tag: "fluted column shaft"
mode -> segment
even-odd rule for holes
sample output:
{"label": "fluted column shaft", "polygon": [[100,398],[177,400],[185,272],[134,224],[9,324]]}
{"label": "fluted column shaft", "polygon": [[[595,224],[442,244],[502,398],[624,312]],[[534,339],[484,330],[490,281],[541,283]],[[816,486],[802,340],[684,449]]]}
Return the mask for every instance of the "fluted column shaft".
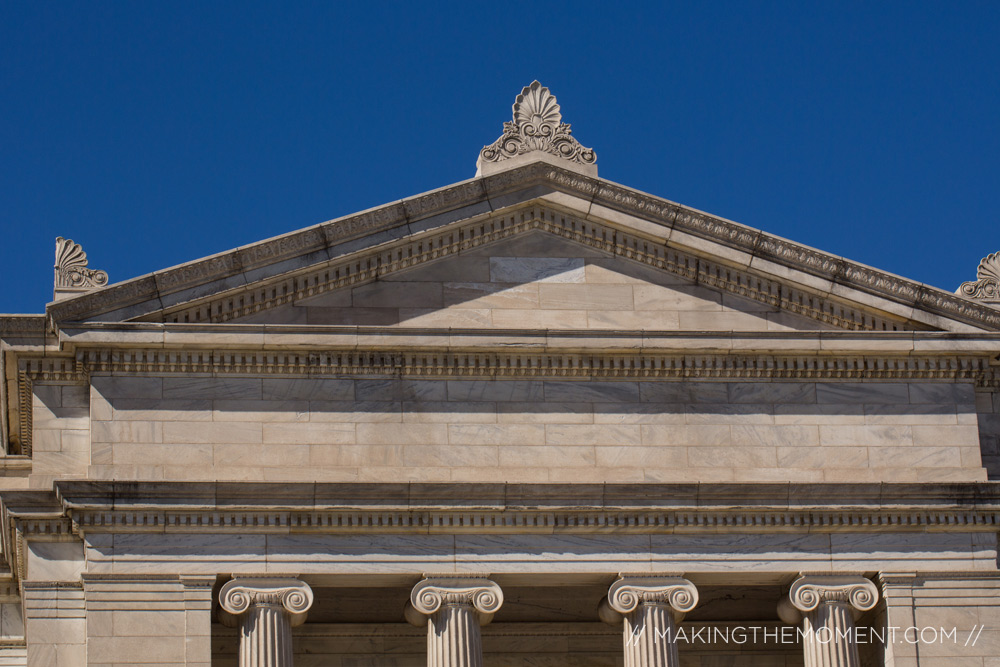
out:
{"label": "fluted column shaft", "polygon": [[678,667],[679,661],[676,633],[677,623],[686,612],[694,608],[698,601],[697,589],[691,582],[679,577],[641,577],[623,576],[610,587],[606,604],[602,605],[601,616],[606,622],[623,622],[624,667]]}
{"label": "fluted column shaft", "polygon": [[877,587],[862,577],[804,576],[792,584],[788,599],[791,605],[779,605],[779,613],[786,622],[801,622],[803,631],[803,647],[805,667],[859,667],[860,661],[855,634],[855,615],[873,608],[878,600]]}
{"label": "fluted column shaft", "polygon": [[490,621],[503,602],[502,590],[496,584],[484,577],[443,578],[426,578],[413,589],[406,616],[408,621],[416,625],[427,624],[427,667],[482,667],[482,647],[480,627]]}
{"label": "fluted column shaft", "polygon": [[313,599],[311,590],[306,583],[293,579],[258,577],[239,577],[227,583],[220,592],[220,604],[223,611],[221,620],[228,625],[238,625],[240,630],[239,647],[239,667],[293,667],[292,635],[291,628],[303,622]]}
{"label": "fluted column shaft", "polygon": [[291,666],[293,662],[290,619],[282,606],[269,604],[254,604],[244,613],[240,615],[239,663],[240,667],[254,667]]}
{"label": "fluted column shaft", "polygon": [[479,622],[474,613],[471,605],[459,604],[444,604],[431,618],[428,629],[428,665],[438,667],[480,667],[482,663],[482,648]]}

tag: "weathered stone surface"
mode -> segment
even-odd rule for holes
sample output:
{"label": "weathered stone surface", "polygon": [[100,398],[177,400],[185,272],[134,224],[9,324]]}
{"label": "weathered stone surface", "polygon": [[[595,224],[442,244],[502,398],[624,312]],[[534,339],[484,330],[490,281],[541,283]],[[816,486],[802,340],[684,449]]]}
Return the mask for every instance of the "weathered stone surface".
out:
{"label": "weathered stone surface", "polygon": [[[501,144],[486,148],[484,173],[475,179],[50,304],[43,316],[0,318],[0,639],[0,664],[108,667],[254,664],[357,665],[481,664],[595,667],[600,664],[713,666],[827,664],[991,664],[1000,647],[994,632],[998,545],[1000,456],[997,310],[596,178],[587,150],[572,141],[550,95],[527,88]],[[634,607],[614,598],[632,628],[678,629],[668,591],[714,591],[699,627],[732,628],[750,620],[781,628],[772,608],[789,585],[802,592],[809,581],[821,605],[793,596],[812,625],[956,624],[984,630],[980,646],[805,647],[646,644],[615,647],[607,630],[595,631],[598,604],[612,585],[644,598]],[[856,620],[841,603],[835,586],[871,590],[858,572],[877,580],[883,602]],[[310,623],[291,634],[293,619],[278,590],[309,598],[317,590]],[[402,623],[410,591],[429,624],[427,651]],[[476,608],[474,590],[501,600],[500,586],[528,593],[509,607]],[[242,635],[213,621],[213,590],[225,611],[239,615]],[[502,627],[481,637],[479,622],[495,612]]]}

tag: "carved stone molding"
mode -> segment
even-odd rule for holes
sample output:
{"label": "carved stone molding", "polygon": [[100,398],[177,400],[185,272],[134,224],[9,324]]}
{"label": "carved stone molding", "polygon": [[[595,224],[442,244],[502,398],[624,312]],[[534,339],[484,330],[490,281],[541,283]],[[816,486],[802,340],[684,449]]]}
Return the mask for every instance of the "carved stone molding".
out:
{"label": "carved stone molding", "polygon": [[583,147],[571,134],[570,125],[562,122],[560,107],[554,95],[536,80],[517,95],[513,107],[513,120],[504,123],[501,137],[481,150],[477,166],[480,174],[485,172],[484,165],[499,162],[532,152],[539,151],[577,164],[592,165],[596,164],[596,153],[591,149]]}
{"label": "carved stone molding", "polygon": [[487,624],[503,604],[503,593],[499,586],[484,575],[458,577],[429,577],[418,583],[411,592],[410,601],[406,609],[406,619],[413,625],[427,625],[427,667],[482,667],[482,648],[480,626]]}
{"label": "carved stone molding", "polygon": [[912,329],[914,325],[896,317],[825,295],[817,294],[743,269],[739,269],[666,246],[662,242],[545,206],[532,205],[460,225],[397,240],[374,251],[366,250],[262,283],[249,290],[242,287],[193,304],[187,303],[139,319],[181,323],[228,322],[343,288],[359,286],[394,273],[475,248],[480,248],[533,231],[544,231],[568,240],[744,298],[807,317],[839,329],[865,331],[894,331]]}
{"label": "carved stone molding", "polygon": [[57,237],[56,242],[54,272],[55,270],[54,287],[54,294],[56,299],[67,295],[99,288],[108,284],[108,274],[103,271],[88,268],[88,261],[87,256],[80,245],[68,239]]}
{"label": "carved stone molding", "polygon": [[647,511],[631,509],[539,511],[521,509],[478,510],[473,508],[449,511],[416,509],[382,510],[223,510],[212,508],[203,510],[163,510],[150,507],[124,510],[74,510],[74,526],[91,533],[154,528],[171,532],[202,529],[265,533],[278,529],[317,533],[349,533],[372,530],[390,533],[424,533],[430,528],[441,531],[485,530],[500,534],[557,528],[564,532],[578,534],[600,533],[612,529],[622,533],[643,534],[699,531],[709,533],[723,530],[745,532],[765,532],[780,529],[798,532],[831,533],[847,530],[891,530],[895,532],[924,532],[929,528],[944,531],[995,533],[1000,527],[1000,511],[994,509],[970,510],[918,508],[880,510],[846,509],[815,510],[768,508],[722,510],[714,511],[691,508]]}
{"label": "carved stone molding", "polygon": [[956,292],[969,298],[1000,304],[1000,251],[988,255],[982,259],[978,267],[977,280],[963,283]]}
{"label": "carved stone molding", "polygon": [[[484,200],[484,188],[491,193],[513,191],[535,183],[549,183],[568,193],[662,225],[665,230],[677,229],[807,273],[902,304],[992,330],[1000,330],[1000,315],[996,308],[857,264],[714,216],[691,210],[672,202],[542,162],[535,162],[478,179],[464,182],[319,225],[328,237],[324,247],[388,229]],[[202,285],[223,277],[219,265],[206,260],[192,270],[191,265],[169,269],[112,286],[98,293],[83,295],[48,306],[48,312],[56,322],[69,321],[154,300],[168,287],[173,291],[184,285]],[[230,252],[262,267],[275,258],[295,256],[292,247],[301,241],[303,249],[311,247],[306,229],[302,240],[271,239]],[[239,301],[239,295],[229,294],[226,299]]]}
{"label": "carved stone molding", "polygon": [[239,576],[224,585],[220,591],[219,598],[221,608],[220,621],[231,627],[238,623],[240,630],[239,667],[292,667],[293,661],[291,626],[302,624],[313,601],[312,589],[303,582],[293,578],[260,576]]}
{"label": "carved stone molding", "polygon": [[599,615],[608,623],[620,618],[623,624],[624,667],[676,667],[679,663],[678,651],[676,641],[676,625],[686,613],[696,606],[699,598],[697,588],[689,581],[679,576],[650,575],[645,576],[621,576],[609,589],[606,608],[603,604]]}
{"label": "carved stone molding", "polygon": [[384,349],[376,351],[326,350],[285,352],[257,350],[180,350],[139,348],[111,350],[80,350],[77,355],[77,373],[121,373],[198,373],[282,375],[320,377],[331,375],[370,376],[381,375],[423,377],[512,377],[695,379],[928,380],[986,382],[991,371],[988,358],[976,356],[905,356],[853,354],[734,354],[725,352],[641,354],[616,353],[537,352],[526,350],[421,350]]}

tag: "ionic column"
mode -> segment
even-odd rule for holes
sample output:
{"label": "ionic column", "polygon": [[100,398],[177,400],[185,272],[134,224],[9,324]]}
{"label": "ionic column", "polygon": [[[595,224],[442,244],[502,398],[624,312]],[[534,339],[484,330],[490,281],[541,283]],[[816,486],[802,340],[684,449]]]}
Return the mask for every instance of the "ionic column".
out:
{"label": "ionic column", "polygon": [[855,639],[855,616],[876,606],[879,597],[877,589],[873,583],[863,577],[815,575],[801,577],[793,583],[787,599],[779,603],[778,612],[782,620],[790,624],[802,624],[805,667],[858,667],[860,663],[858,649]]}
{"label": "ionic column", "polygon": [[427,667],[482,667],[482,650],[480,626],[487,624],[503,604],[503,595],[499,586],[484,576],[434,577],[424,579],[413,588],[406,612],[407,621],[418,626],[427,625]]}
{"label": "ionic column", "polygon": [[251,576],[241,577],[237,576],[222,587],[219,597],[223,612],[220,620],[231,627],[238,625],[240,629],[239,652],[239,667],[293,667],[292,635],[291,628],[304,622],[307,612],[313,601],[312,589],[305,583],[294,578]]}
{"label": "ionic column", "polygon": [[676,639],[676,627],[685,614],[696,606],[699,598],[696,587],[688,580],[675,576],[640,576],[622,575],[610,588],[606,599],[599,610],[601,618],[606,622],[616,624],[623,622],[624,667],[677,667],[679,660]]}

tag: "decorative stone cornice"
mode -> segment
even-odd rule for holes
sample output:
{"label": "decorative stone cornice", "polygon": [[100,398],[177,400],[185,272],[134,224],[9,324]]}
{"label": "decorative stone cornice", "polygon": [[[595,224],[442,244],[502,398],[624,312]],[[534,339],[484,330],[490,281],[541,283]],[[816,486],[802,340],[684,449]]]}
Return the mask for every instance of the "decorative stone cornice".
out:
{"label": "decorative stone cornice", "polygon": [[57,237],[56,241],[54,274],[54,295],[56,299],[79,292],[92,290],[107,285],[108,281],[108,274],[103,271],[88,268],[88,258],[81,245],[62,237]]}
{"label": "decorative stone cornice", "polygon": [[[867,267],[810,248],[625,187],[542,162],[537,162],[458,184],[290,234],[225,253],[256,258],[259,270],[288,258],[329,250],[332,257],[334,244],[403,226],[428,217],[486,201],[491,197],[544,183],[564,192],[662,226],[665,235],[674,229],[746,253],[752,266],[754,258],[801,271],[847,289],[854,289],[938,316],[990,330],[1000,330],[1000,312],[990,306]],[[48,305],[48,312],[56,322],[77,320],[149,302],[148,314],[159,308],[156,301],[187,286],[204,285],[237,273],[235,259],[220,263],[209,258]],[[323,229],[323,243],[308,231]],[[303,240],[293,243],[287,238],[302,234]],[[240,272],[249,268],[241,262]],[[299,242],[302,249],[291,250]]]}
{"label": "decorative stone cornice", "polygon": [[43,338],[47,330],[47,319],[45,315],[12,314],[10,315],[0,315],[0,338],[8,339],[21,338]]}
{"label": "decorative stone cornice", "polygon": [[336,290],[359,285],[475,248],[480,248],[533,231],[544,231],[589,247],[608,252],[627,260],[662,270],[687,280],[822,322],[834,328],[871,331],[894,331],[921,327],[903,319],[840,299],[795,287],[781,281],[668,247],[659,241],[549,207],[533,204],[462,225],[408,237],[383,245],[377,251],[363,250],[311,268],[262,282],[251,292],[242,287],[193,304],[177,305],[141,319],[181,323],[231,321]]}
{"label": "decorative stone cornice", "polygon": [[345,533],[385,532],[394,533],[424,533],[428,531],[490,533],[495,534],[560,531],[583,534],[613,531],[632,534],[729,531],[746,532],[769,532],[777,529],[817,533],[854,532],[860,530],[891,530],[895,532],[924,532],[929,529],[993,533],[1000,529],[1000,510],[930,510],[919,508],[892,510],[844,510],[812,511],[769,508],[716,511],[698,510],[550,510],[400,510],[396,511],[336,510],[301,511],[291,510],[168,510],[150,508],[108,511],[74,510],[72,514],[74,529],[86,532],[130,532],[134,529],[152,529],[174,532],[208,529],[258,533],[284,532]]}
{"label": "decorative stone cornice", "polygon": [[787,355],[725,352],[679,353],[587,353],[553,350],[419,350],[387,349],[364,351],[346,349],[284,352],[254,349],[214,350],[136,349],[84,349],[77,352],[76,374],[66,374],[67,382],[86,374],[111,373],[200,373],[314,376],[343,375],[357,376],[394,375],[421,377],[503,377],[695,379],[928,380],[987,382],[993,373],[989,358],[984,356],[804,353]]}
{"label": "decorative stone cornice", "polygon": [[[748,533],[782,531],[822,533],[869,531],[923,532],[927,530],[995,533],[1000,525],[1000,483],[934,484],[590,484],[273,484],[273,492],[264,491],[258,483],[249,494],[237,483],[136,483],[56,481],[63,514],[71,518],[75,530],[86,532],[131,532],[152,529],[180,533],[207,529],[256,533],[295,532],[354,534],[370,532],[401,533],[451,532],[506,533],[560,532],[586,534],[614,530],[621,533],[728,532]],[[849,497],[851,506],[830,507],[830,498]],[[48,507],[54,501],[42,493],[35,502]]]}
{"label": "decorative stone cornice", "polygon": [[990,303],[1000,304],[1000,251],[988,255],[982,259],[978,267],[977,280],[963,283],[956,292],[961,295],[972,299],[981,300]]}
{"label": "decorative stone cornice", "polygon": [[0,552],[2,559],[16,577],[22,581],[25,575],[27,555],[25,545],[25,539],[38,539],[46,541],[63,541],[76,539],[73,523],[52,493],[45,491],[5,491],[0,496]]}
{"label": "decorative stone cornice", "polygon": [[481,625],[486,625],[503,604],[504,598],[501,588],[485,574],[479,575],[466,575],[461,577],[428,575],[411,590],[410,606],[407,610],[407,620],[417,626],[426,624],[428,616],[432,615],[444,606],[466,606],[473,609]]}
{"label": "decorative stone cornice", "polygon": [[513,120],[504,123],[501,137],[481,150],[477,163],[478,175],[487,173],[486,165],[503,161],[533,152],[541,152],[575,164],[592,165],[596,164],[596,153],[591,149],[583,147],[571,134],[570,125],[562,122],[560,107],[554,95],[536,80],[517,95],[513,107]]}

